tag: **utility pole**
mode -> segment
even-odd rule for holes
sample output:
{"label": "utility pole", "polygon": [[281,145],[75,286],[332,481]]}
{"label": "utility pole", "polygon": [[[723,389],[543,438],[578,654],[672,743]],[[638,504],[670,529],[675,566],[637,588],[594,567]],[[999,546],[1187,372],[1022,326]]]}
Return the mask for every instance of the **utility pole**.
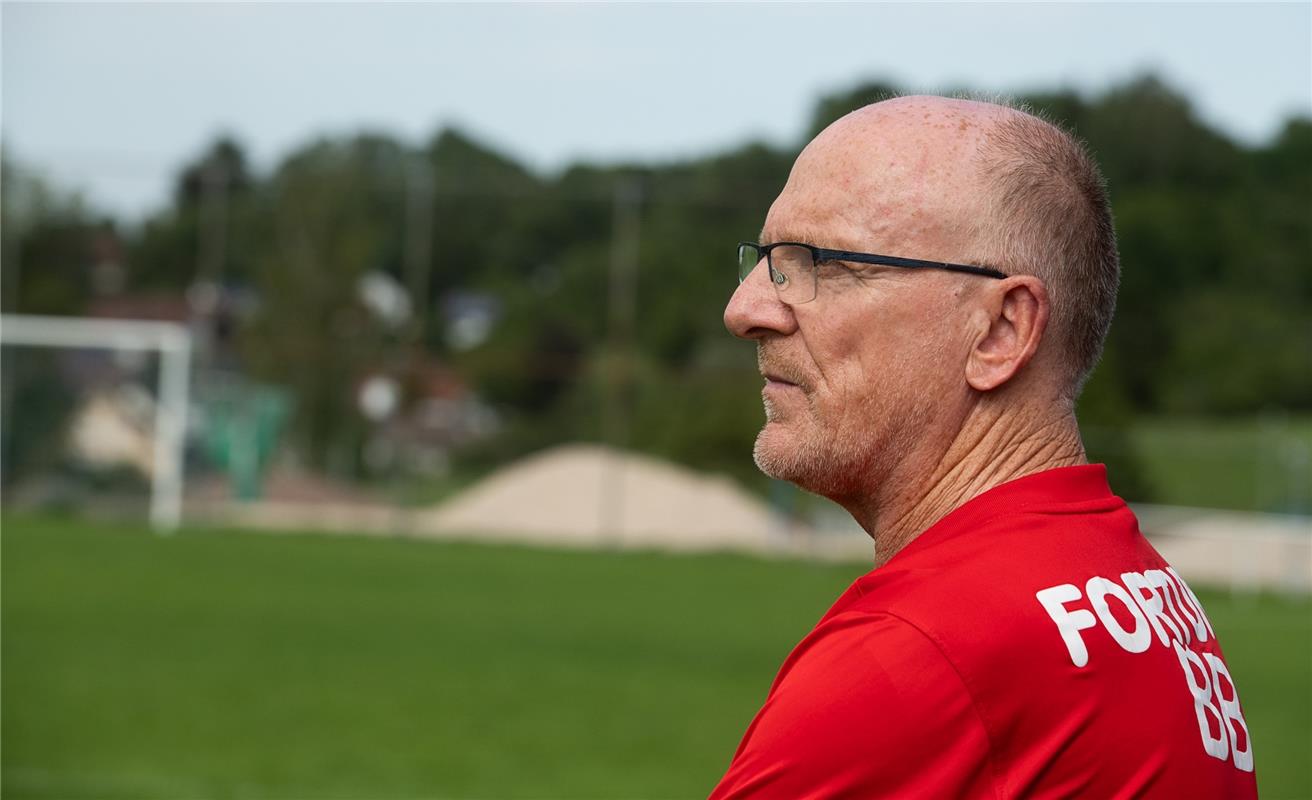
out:
{"label": "utility pole", "polygon": [[202,168],[200,208],[201,218],[197,271],[197,282],[218,283],[221,279],[226,260],[227,196],[229,179],[227,167],[217,155],[210,158],[207,164]]}
{"label": "utility pole", "polygon": [[227,167],[217,150],[203,167],[201,174],[201,195],[199,199],[199,235],[196,272],[189,295],[192,315],[192,329],[198,344],[196,351],[198,366],[203,370],[213,365],[214,348],[217,331],[217,316],[222,298],[223,273],[226,263],[229,174]]}
{"label": "utility pole", "polygon": [[406,171],[406,217],[404,251],[405,277],[412,304],[412,316],[410,332],[411,341],[419,354],[425,349],[430,313],[431,272],[434,234],[434,167],[422,151],[411,156]]}
{"label": "utility pole", "polygon": [[612,462],[603,470],[599,531],[611,544],[618,545],[622,542],[625,508],[623,463],[629,442],[633,347],[632,342],[635,325],[637,277],[640,237],[640,209],[642,198],[642,186],[634,176],[620,177],[614,186],[612,206],[613,222],[608,294],[609,325],[603,412],[603,435],[610,450]]}

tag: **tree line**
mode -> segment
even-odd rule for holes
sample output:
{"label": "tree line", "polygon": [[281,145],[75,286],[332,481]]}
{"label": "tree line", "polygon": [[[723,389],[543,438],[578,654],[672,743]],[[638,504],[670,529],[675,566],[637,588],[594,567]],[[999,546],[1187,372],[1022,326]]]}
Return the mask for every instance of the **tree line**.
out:
{"label": "tree line", "polygon": [[[43,183],[10,159],[4,162],[3,301],[6,312],[81,314],[106,292],[184,295],[202,285],[241,298],[224,330],[233,368],[289,391],[296,407],[289,442],[314,463],[345,463],[356,473],[368,425],[359,412],[353,389],[361,373],[429,360],[444,363],[502,413],[503,432],[458,456],[480,464],[567,439],[606,439],[705,468],[751,477],[750,448],[762,416],[753,348],[726,335],[720,313],[735,284],[733,245],[754,238],[804,139],[787,147],[754,141],[708,156],[656,163],[575,164],[554,175],[540,174],[457,129],[443,129],[417,148],[381,131],[326,137],[306,143],[267,172],[254,171],[237,140],[222,137],[178,173],[170,202],[139,225],[126,225]],[[1121,295],[1106,352],[1080,404],[1081,419],[1099,433],[1090,449],[1128,460],[1115,431],[1139,414],[1244,415],[1271,409],[1312,410],[1312,118],[1292,117],[1270,142],[1247,146],[1202,122],[1183,95],[1148,75],[1091,97],[1063,90],[1018,98],[1087,140],[1109,182],[1123,262]],[[409,291],[412,311],[403,325],[387,324],[362,305],[359,284],[369,274],[384,274]],[[897,87],[873,82],[820,99],[808,129],[812,134],[853,108],[889,96]],[[451,335],[459,297],[495,298],[495,322],[477,343]],[[89,273],[108,249],[117,263],[117,279],[101,281]]]}

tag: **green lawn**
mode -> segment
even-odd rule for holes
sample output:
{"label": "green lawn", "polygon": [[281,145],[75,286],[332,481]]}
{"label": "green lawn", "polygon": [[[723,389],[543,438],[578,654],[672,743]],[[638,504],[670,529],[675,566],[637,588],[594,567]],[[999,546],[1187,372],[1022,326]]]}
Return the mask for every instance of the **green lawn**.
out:
{"label": "green lawn", "polygon": [[[9,517],[3,526],[3,796],[17,798],[537,798],[704,797],[723,770],[784,655],[864,566],[765,561],[743,557],[578,552],[409,541],[197,531],[159,539],[130,526],[96,527],[71,521]],[[1308,600],[1203,594],[1221,635],[1253,729],[1260,781],[1267,798],[1312,796],[1308,764],[1312,606]]]}
{"label": "green lawn", "polygon": [[1312,514],[1312,418],[1301,416],[1273,416],[1268,418],[1250,417],[1232,419],[1144,418],[1135,421],[1128,429],[1128,438],[1156,502],[1177,505]]}

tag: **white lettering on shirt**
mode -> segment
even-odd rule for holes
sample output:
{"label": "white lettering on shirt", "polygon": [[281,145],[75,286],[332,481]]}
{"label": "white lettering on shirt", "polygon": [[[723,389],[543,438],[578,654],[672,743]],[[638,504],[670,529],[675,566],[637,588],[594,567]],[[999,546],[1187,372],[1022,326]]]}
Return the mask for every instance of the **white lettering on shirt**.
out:
{"label": "white lettering on shirt", "polygon": [[[1210,653],[1203,653],[1203,657],[1209,667],[1213,689],[1212,693],[1217,701],[1228,732],[1233,761],[1239,769],[1252,772],[1253,768],[1253,759],[1249,731],[1240,709],[1236,689],[1225,664],[1221,659]],[[1242,745],[1237,731],[1236,725],[1243,729]]]}
{"label": "white lettering on shirt", "polygon": [[[1083,669],[1089,662],[1089,649],[1081,632],[1101,626],[1116,644],[1129,653],[1143,653],[1151,647],[1155,633],[1158,643],[1174,650],[1181,666],[1198,723],[1204,751],[1215,759],[1230,760],[1239,770],[1253,771],[1252,741],[1240,707],[1237,689],[1224,662],[1216,654],[1189,649],[1191,642],[1203,643],[1216,635],[1199,599],[1174,569],[1121,573],[1121,584],[1098,575],[1087,580],[1083,591],[1069,582],[1037,591],[1035,597],[1053,621],[1075,667]],[[1110,596],[1133,621],[1133,629],[1126,629],[1111,608]],[[1069,606],[1085,598],[1092,609]]]}
{"label": "white lettering on shirt", "polygon": [[1081,594],[1078,588],[1069,583],[1047,588],[1036,593],[1037,598],[1056,625],[1075,666],[1082,667],[1087,663],[1088,655],[1087,650],[1079,631],[1095,627],[1096,621],[1093,614],[1084,608],[1068,612],[1063,604],[1080,599]]}
{"label": "white lettering on shirt", "polygon": [[1143,572],[1146,580],[1161,592],[1169,614],[1178,624],[1183,637],[1183,644],[1188,645],[1191,640],[1192,619],[1187,622],[1184,615],[1179,611],[1178,589],[1163,570],[1154,569]]}
{"label": "white lettering on shirt", "polygon": [[[1147,650],[1151,643],[1152,633],[1149,625],[1141,610],[1126,591],[1118,584],[1105,578],[1095,576],[1086,583],[1086,592],[1095,612],[1106,630],[1121,647],[1131,653],[1139,653]],[[1112,613],[1107,601],[1108,595],[1116,598],[1135,619],[1134,631],[1126,631]]]}
{"label": "white lettering on shirt", "polygon": [[[1185,675],[1187,683],[1194,700],[1194,705],[1204,749],[1211,756],[1224,760],[1228,754],[1228,738],[1221,712],[1212,701],[1213,691],[1213,682],[1210,678],[1209,671],[1198,654],[1176,642],[1174,648]],[[1213,737],[1212,732],[1214,726],[1218,733]]]}
{"label": "white lettering on shirt", "polygon": [[1178,584],[1182,597],[1191,607],[1194,618],[1194,624],[1195,632],[1200,641],[1207,641],[1209,631],[1214,638],[1215,633],[1204,611],[1201,603],[1191,589],[1173,568],[1167,567],[1166,571],[1174,580]]}

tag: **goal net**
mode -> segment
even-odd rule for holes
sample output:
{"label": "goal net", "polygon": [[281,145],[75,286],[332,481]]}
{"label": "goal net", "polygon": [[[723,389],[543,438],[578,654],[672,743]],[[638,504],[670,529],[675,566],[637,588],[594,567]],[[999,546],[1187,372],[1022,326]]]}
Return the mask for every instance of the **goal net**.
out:
{"label": "goal net", "polygon": [[181,515],[192,340],[187,329],[178,323],[0,314],[0,479],[9,506],[16,492],[39,497],[44,492],[38,487],[67,484],[70,473],[86,476],[118,475],[121,483],[145,485],[151,525],[160,533],[177,529]]}

